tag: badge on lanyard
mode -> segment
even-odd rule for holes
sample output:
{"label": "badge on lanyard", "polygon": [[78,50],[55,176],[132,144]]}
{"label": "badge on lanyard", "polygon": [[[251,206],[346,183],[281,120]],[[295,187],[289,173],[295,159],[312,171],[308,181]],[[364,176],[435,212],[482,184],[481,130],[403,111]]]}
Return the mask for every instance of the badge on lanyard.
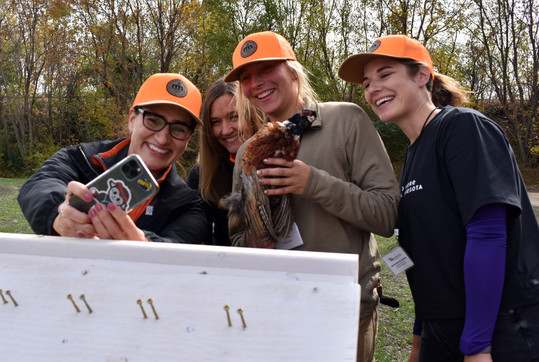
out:
{"label": "badge on lanyard", "polygon": [[274,249],[285,249],[289,250],[297,247],[303,245],[303,241],[296,223],[294,222],[288,235],[286,238],[278,238],[277,242]]}
{"label": "badge on lanyard", "polygon": [[[413,262],[404,250],[400,246],[382,258],[384,262],[393,273],[395,276],[411,268],[414,264]],[[395,229],[395,233],[398,240],[398,229]]]}

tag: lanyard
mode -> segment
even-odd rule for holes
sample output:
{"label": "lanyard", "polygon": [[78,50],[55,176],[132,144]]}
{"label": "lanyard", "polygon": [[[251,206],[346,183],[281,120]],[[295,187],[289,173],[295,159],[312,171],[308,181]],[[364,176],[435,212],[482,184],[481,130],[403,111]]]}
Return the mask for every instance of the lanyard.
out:
{"label": "lanyard", "polygon": [[[410,145],[406,153],[405,158],[403,169],[403,172],[401,176],[401,188],[404,181],[405,182],[406,182],[408,178],[411,165],[415,155],[415,149],[411,155],[410,154],[410,147],[413,145]],[[425,121],[424,122],[420,133],[416,140],[416,142],[420,139],[421,135],[432,115],[436,110],[441,108],[435,107],[428,115]],[[401,195],[403,191],[404,190],[401,190]]]}

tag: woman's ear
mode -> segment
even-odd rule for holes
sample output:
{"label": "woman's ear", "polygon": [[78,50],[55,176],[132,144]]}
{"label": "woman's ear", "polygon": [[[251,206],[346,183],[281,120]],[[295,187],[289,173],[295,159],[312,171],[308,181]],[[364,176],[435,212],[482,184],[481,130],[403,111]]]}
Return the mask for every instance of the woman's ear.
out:
{"label": "woman's ear", "polygon": [[298,76],[296,70],[286,61],[282,64],[284,64],[290,73],[291,76],[293,80],[297,80],[298,78]]}
{"label": "woman's ear", "polygon": [[416,79],[418,82],[420,86],[426,86],[426,85],[429,81],[431,77],[430,69],[425,65],[422,65],[416,75]]}
{"label": "woman's ear", "polygon": [[129,112],[128,125],[129,131],[132,132],[133,130],[134,121],[137,114],[137,111],[136,113],[132,107]]}

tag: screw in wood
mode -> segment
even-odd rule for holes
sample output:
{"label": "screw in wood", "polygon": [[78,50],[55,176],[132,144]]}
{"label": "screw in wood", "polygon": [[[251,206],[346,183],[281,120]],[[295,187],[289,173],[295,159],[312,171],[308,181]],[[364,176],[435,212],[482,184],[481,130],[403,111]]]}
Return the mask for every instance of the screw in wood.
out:
{"label": "screw in wood", "polygon": [[159,317],[153,304],[153,299],[151,298],[150,297],[147,301],[151,306],[153,312],[155,316],[155,319],[159,319]]}
{"label": "screw in wood", "polygon": [[68,294],[67,298],[71,301],[77,312],[78,314],[80,311],[80,310],[78,306],[76,304],[73,298],[72,294]]}
{"label": "screw in wood", "polygon": [[147,319],[147,315],[144,309],[142,303],[144,302],[140,299],[137,300],[137,305],[138,303],[140,307],[143,315],[144,319]]}
{"label": "screw in wood", "polygon": [[18,306],[18,304],[13,297],[10,291],[11,290],[7,290],[5,293],[9,296],[15,306]]}
{"label": "screw in wood", "polygon": [[89,313],[93,313],[93,311],[89,305],[85,298],[85,296],[83,293],[80,297],[81,301],[82,299],[83,301],[89,312]]}
{"label": "screw in wood", "polygon": [[4,304],[7,304],[8,302],[5,298],[3,294],[1,288],[0,291],[0,296],[2,299]]}
{"label": "screw in wood", "polygon": [[226,306],[225,304],[224,309],[226,312],[228,324],[229,328],[230,327],[232,326],[231,319],[229,312],[230,307],[227,304]]}
{"label": "screw in wood", "polygon": [[243,326],[243,328],[246,328],[247,326],[244,319],[243,312],[242,308],[239,308],[237,311],[240,315]]}

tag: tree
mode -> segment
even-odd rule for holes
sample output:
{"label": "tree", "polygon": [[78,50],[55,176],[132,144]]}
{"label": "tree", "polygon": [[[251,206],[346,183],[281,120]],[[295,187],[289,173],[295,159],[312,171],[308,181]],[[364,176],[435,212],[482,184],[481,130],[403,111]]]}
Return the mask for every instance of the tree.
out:
{"label": "tree", "polygon": [[[309,71],[312,84],[322,100],[349,101],[359,104],[375,119],[364,99],[362,87],[342,81],[336,75],[341,62],[351,54],[364,52],[378,36],[397,33],[409,35],[421,41],[430,51],[436,71],[452,76],[475,93],[471,107],[480,107],[504,126],[522,161],[531,164],[539,155],[538,124],[538,9],[537,0],[452,0],[360,0],[80,0],[0,0],[0,115],[3,129],[0,156],[0,173],[5,169],[31,171],[57,148],[70,144],[125,135],[126,118],[138,88],[147,77],[156,72],[181,72],[196,84],[203,95],[210,83],[232,70],[232,54],[239,41],[252,32],[270,30],[280,33],[289,40],[300,62]],[[408,141],[396,126],[375,121],[392,159],[399,160]],[[196,158],[197,143],[194,137],[185,155],[187,169]]]}
{"label": "tree", "polygon": [[[14,137],[19,157],[12,157],[7,161],[15,167],[20,167],[25,159],[33,153],[35,136],[34,131],[37,120],[34,108],[39,98],[39,81],[46,62],[45,38],[47,1],[42,0],[28,0],[24,1],[7,1],[3,4],[0,17],[1,25],[0,78],[2,89],[2,94],[5,101],[1,111],[4,119],[4,127]],[[3,146],[8,150],[11,145],[11,139],[5,137]]]}
{"label": "tree", "polygon": [[[525,164],[531,164],[534,160],[531,153],[532,147],[538,144],[537,136],[539,127],[538,111],[539,95],[539,85],[538,81],[539,67],[539,55],[538,51],[539,37],[539,23],[535,17],[538,13],[539,5],[532,0],[517,1],[513,0],[475,0],[474,3],[477,8],[479,19],[476,36],[473,40],[477,43],[486,66],[486,75],[508,127],[506,127],[511,140],[516,144],[520,161]],[[491,106],[493,101],[488,95],[483,97]]]}

